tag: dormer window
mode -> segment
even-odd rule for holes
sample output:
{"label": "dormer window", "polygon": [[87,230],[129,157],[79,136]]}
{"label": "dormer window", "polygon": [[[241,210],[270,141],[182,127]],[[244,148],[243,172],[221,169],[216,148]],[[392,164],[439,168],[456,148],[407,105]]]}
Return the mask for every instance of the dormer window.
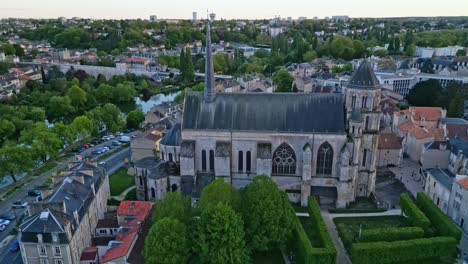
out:
{"label": "dormer window", "polygon": [[56,233],[52,233],[52,240],[54,243],[58,243],[58,234]]}
{"label": "dormer window", "polygon": [[38,234],[37,237],[38,243],[43,243],[43,238],[42,234]]}

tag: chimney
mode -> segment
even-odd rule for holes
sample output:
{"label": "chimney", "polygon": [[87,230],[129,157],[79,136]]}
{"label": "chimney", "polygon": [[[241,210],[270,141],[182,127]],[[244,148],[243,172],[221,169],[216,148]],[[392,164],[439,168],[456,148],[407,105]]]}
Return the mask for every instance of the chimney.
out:
{"label": "chimney", "polygon": [[215,97],[215,93],[214,88],[215,88],[214,79],[214,70],[212,54],[211,37],[211,30],[210,23],[208,20],[206,30],[206,48],[205,71],[205,82],[204,97],[204,101],[209,103],[213,101]]}

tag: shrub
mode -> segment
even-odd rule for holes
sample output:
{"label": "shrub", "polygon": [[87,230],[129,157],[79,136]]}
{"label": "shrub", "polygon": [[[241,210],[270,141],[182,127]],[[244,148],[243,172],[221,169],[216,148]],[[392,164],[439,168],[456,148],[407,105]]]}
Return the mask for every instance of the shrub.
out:
{"label": "shrub", "polygon": [[408,218],[410,225],[415,226],[422,228],[425,232],[428,232],[430,228],[431,223],[424,213],[420,210],[412,200],[407,194],[401,194],[400,197],[400,206],[403,212]]}
{"label": "shrub", "polygon": [[416,202],[418,206],[430,220],[431,224],[435,228],[438,235],[445,236],[449,236],[455,238],[458,242],[461,238],[461,232],[455,224],[435,205],[425,193],[419,192],[417,196]]}
{"label": "shrub", "polygon": [[315,230],[318,235],[317,239],[319,239],[322,246],[322,247],[329,248],[334,248],[334,245],[332,240],[329,234],[325,223],[322,217],[318,203],[315,198],[316,197],[310,196],[308,200],[308,211],[310,218],[310,219],[313,223],[313,227],[317,228]]}
{"label": "shrub", "polygon": [[451,237],[434,237],[432,238],[428,238],[408,240],[389,242],[356,243],[352,245],[351,254],[351,259],[354,264],[371,264],[378,263],[382,264],[391,263],[406,263],[416,261],[428,260],[451,259],[455,256],[456,250],[455,252],[457,241]]}
{"label": "shrub", "polygon": [[418,227],[401,227],[399,228],[385,228],[367,229],[362,231],[360,239],[360,242],[373,242],[384,241],[389,242],[401,240],[407,240],[421,238],[424,236],[424,230]]}

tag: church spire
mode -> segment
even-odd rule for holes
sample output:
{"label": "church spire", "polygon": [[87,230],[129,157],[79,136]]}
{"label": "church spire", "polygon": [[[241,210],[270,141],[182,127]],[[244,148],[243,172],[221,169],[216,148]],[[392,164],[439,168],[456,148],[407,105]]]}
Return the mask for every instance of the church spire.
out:
{"label": "church spire", "polygon": [[214,71],[212,54],[211,39],[211,33],[210,22],[208,19],[207,23],[206,32],[206,48],[205,71],[205,79],[204,100],[207,102],[211,102],[213,101],[215,96],[214,83]]}

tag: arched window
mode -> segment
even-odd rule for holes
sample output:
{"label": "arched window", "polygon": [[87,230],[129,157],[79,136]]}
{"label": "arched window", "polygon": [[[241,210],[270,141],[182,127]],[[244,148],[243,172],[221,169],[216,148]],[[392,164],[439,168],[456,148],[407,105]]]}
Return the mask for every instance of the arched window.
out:
{"label": "arched window", "polygon": [[251,172],[251,151],[247,151],[246,154],[246,170],[247,172]]}
{"label": "arched window", "polygon": [[368,116],[366,116],[365,125],[365,130],[369,130],[370,126],[370,117]]}
{"label": "arched window", "polygon": [[154,198],[155,198],[155,190],[152,186],[151,191],[151,197]]}
{"label": "arched window", "polygon": [[288,144],[284,143],[282,143],[275,151],[273,155],[272,164],[272,173],[277,174],[295,174],[296,172],[296,157],[294,151]]}
{"label": "arched window", "polygon": [[363,153],[362,166],[366,166],[367,157],[368,151],[367,149],[364,149]]}
{"label": "arched window", "polygon": [[356,95],[352,95],[352,102],[351,103],[352,107],[355,107],[356,103]]}
{"label": "arched window", "polygon": [[238,171],[243,171],[243,151],[239,151],[238,154]]}
{"label": "arched window", "polygon": [[209,155],[209,163],[210,171],[214,171],[215,162],[214,155],[214,150],[210,150]]}
{"label": "arched window", "polygon": [[206,171],[207,170],[207,166],[206,162],[207,164],[206,150],[202,150],[202,171]]}
{"label": "arched window", "polygon": [[352,134],[356,133],[355,132],[355,128],[356,127],[352,126]]}
{"label": "arched window", "polygon": [[316,171],[318,175],[331,175],[332,173],[333,159],[333,148],[327,141],[320,146],[318,150],[317,161],[317,167]]}
{"label": "arched window", "polygon": [[165,160],[164,153],[165,152],[161,152],[161,156],[162,160]]}
{"label": "arched window", "polygon": [[173,162],[173,154],[171,153],[170,152],[168,156],[169,158],[169,162]]}
{"label": "arched window", "polygon": [[139,178],[139,181],[140,185],[143,185],[143,177],[141,176],[137,177]]}
{"label": "arched window", "polygon": [[362,100],[362,104],[361,108],[366,108],[367,106],[367,96],[363,96]]}

